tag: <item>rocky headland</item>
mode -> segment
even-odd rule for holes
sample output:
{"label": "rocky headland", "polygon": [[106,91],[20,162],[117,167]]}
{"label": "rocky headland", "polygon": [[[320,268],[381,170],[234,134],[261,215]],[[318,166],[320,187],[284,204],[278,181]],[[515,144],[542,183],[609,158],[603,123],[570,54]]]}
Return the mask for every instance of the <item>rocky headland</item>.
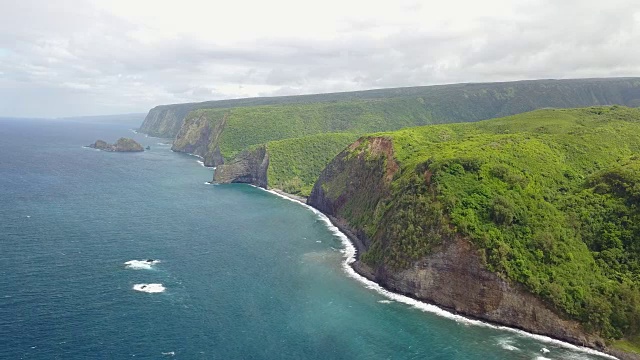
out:
{"label": "rocky headland", "polygon": [[[595,268],[592,258],[599,255],[582,242],[586,237],[577,225],[574,238],[555,236],[548,243],[553,246],[536,252],[536,236],[525,237],[522,253],[515,256],[520,234],[510,235],[523,228],[534,236],[542,226],[526,220],[543,218],[519,194],[530,190],[535,195],[533,184],[546,187],[550,193],[560,184],[557,197],[572,197],[570,188],[576,188],[582,198],[606,196],[612,200],[622,196],[621,204],[625,204],[625,190],[604,188],[609,179],[624,176],[624,184],[634,184],[635,157],[623,147],[611,146],[616,156],[632,156],[584,183],[582,179],[590,179],[591,168],[583,169],[567,161],[557,163],[563,172],[551,183],[537,177],[538,171],[547,174],[554,168],[548,161],[554,156],[573,159],[574,151],[554,145],[567,141],[562,132],[580,131],[594,133],[616,127],[635,127],[636,110],[612,107],[577,110],[550,110],[523,115],[531,122],[526,126],[517,118],[455,128],[429,127],[363,137],[343,151],[323,170],[307,202],[328,216],[352,241],[357,249],[358,259],[352,266],[356,272],[392,291],[445,308],[455,313],[605,351],[622,359],[639,359],[638,355],[621,350],[609,331],[619,329],[632,336],[636,309],[633,291],[619,298],[598,292],[597,286],[609,285],[611,294],[622,293],[626,285],[606,280],[609,268]],[[499,174],[507,160],[494,163],[491,156],[506,154],[500,147],[522,141],[513,133],[516,128],[526,133],[523,144],[535,137],[543,138],[553,150],[535,162],[518,158],[529,156],[523,145],[508,152],[523,163]],[[514,196],[513,207],[518,209],[518,220],[502,219],[498,200],[492,200],[494,187],[502,191],[495,198]],[[562,301],[571,295],[556,297],[554,291],[566,294],[579,281],[586,281],[582,288],[587,306],[580,304],[574,309]],[[562,211],[553,221],[575,218],[572,208],[565,208],[550,195],[548,200],[532,200],[530,204],[556,207]],[[557,123],[568,127],[550,135],[538,123],[550,114]],[[605,304],[601,311],[602,323],[597,323],[590,318],[593,304],[601,299]],[[590,159],[603,158],[603,163],[610,162],[598,147],[586,147]],[[487,132],[481,136],[476,132],[473,145],[466,137],[465,128]],[[503,238],[511,241],[508,255],[502,256]],[[488,204],[477,207],[469,199],[486,198]],[[624,139],[634,150],[639,144],[638,137]],[[569,179],[564,175],[569,171],[584,171],[579,177]],[[517,169],[528,169],[527,178],[515,176]],[[539,260],[532,255],[527,261],[513,258],[529,256],[529,251],[543,257]],[[465,218],[455,212],[465,205],[473,208],[464,212]],[[498,234],[494,245],[482,235]],[[514,274],[521,271],[527,274],[521,280]],[[587,218],[584,222],[593,226],[596,222]],[[552,279],[544,278],[546,273],[554,274]],[[580,271],[581,261],[588,272]],[[632,251],[619,245],[626,254]],[[629,217],[636,216],[632,206]],[[625,130],[611,131],[621,135]]]}

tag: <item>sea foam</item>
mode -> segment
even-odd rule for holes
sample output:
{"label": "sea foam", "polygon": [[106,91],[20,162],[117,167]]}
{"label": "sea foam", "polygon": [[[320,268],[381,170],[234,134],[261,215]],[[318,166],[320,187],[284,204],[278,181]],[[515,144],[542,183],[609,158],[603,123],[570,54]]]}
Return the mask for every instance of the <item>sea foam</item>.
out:
{"label": "sea foam", "polygon": [[159,263],[161,261],[157,260],[153,260],[150,259],[146,260],[131,260],[124,263],[125,267],[129,269],[138,270],[149,270],[153,269],[153,265],[155,265]]}
{"label": "sea foam", "polygon": [[167,289],[162,285],[164,284],[156,283],[151,283],[149,284],[137,284],[133,285],[133,290],[149,293],[161,293],[165,291]]}
{"label": "sea foam", "polygon": [[513,345],[514,340],[512,338],[506,337],[508,338],[500,338],[498,341],[498,345],[502,348],[506,350],[513,351],[519,350],[520,349]]}
{"label": "sea foam", "polygon": [[532,338],[538,341],[562,347],[569,349],[612,359],[617,359],[616,357],[590,348],[575,345],[546,336],[529,333],[525,331],[504,326],[495,325],[483,322],[479,320],[471,319],[444,310],[435,305],[425,303],[415,299],[389,291],[378,284],[360,275],[352,268],[351,264],[356,261],[356,248],[345,234],[340,231],[330,220],[326,215],[311,206],[299,201],[273,191],[251,185],[252,186],[282,198],[304,206],[318,216],[319,220],[323,221],[331,233],[342,241],[343,247],[340,251],[343,253],[344,259],[342,263],[342,268],[348,276],[360,282],[367,288],[375,291],[389,299],[394,301],[403,303],[425,312],[433,313],[433,314],[453,320],[461,324],[479,326],[506,331],[525,337]]}

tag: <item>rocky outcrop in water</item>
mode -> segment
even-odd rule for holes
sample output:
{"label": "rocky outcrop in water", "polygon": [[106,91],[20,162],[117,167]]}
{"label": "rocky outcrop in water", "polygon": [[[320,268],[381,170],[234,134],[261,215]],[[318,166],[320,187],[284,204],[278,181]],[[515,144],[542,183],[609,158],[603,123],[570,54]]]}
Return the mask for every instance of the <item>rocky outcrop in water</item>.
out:
{"label": "rocky outcrop in water", "polygon": [[219,183],[245,183],[250,184],[264,188],[267,188],[267,171],[269,163],[269,157],[265,146],[263,145],[250,150],[246,150],[237,155],[229,162],[217,167],[214,176],[213,181]]}
{"label": "rocky outcrop in water", "polygon": [[102,140],[97,140],[95,143],[88,145],[88,147],[111,152],[141,152],[145,149],[138,143],[134,140],[129,138],[119,138],[115,144],[110,144]]}

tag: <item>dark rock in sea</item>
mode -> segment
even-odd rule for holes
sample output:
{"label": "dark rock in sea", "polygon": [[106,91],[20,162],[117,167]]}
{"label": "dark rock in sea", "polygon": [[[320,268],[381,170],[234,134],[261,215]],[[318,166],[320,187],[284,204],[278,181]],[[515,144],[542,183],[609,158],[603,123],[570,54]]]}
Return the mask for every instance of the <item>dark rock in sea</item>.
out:
{"label": "dark rock in sea", "polygon": [[110,144],[102,140],[98,140],[93,144],[89,145],[88,147],[111,152],[141,152],[145,149],[138,143],[134,140],[129,138],[119,138],[115,144]]}
{"label": "dark rock in sea", "polygon": [[150,146],[148,146],[144,149],[146,150],[150,150],[151,149]]}

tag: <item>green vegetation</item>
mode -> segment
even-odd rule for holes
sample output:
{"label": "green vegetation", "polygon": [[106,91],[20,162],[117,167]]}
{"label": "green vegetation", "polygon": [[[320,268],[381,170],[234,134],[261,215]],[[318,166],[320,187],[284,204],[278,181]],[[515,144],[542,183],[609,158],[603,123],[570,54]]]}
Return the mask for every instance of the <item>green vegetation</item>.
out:
{"label": "green vegetation", "polygon": [[[562,108],[617,104],[631,106],[640,106],[640,78],[610,78],[602,79],[547,80],[509,82],[505,83],[475,83],[368,90],[364,91],[294,96],[251,98],[168,105],[162,105],[151,109],[140,128],[142,132],[155,136],[172,138],[177,135],[185,118],[189,112],[200,109],[231,109],[270,105],[300,105],[324,103],[337,103],[365,100],[405,99],[420,103],[420,114],[424,114],[434,123],[468,122],[515,114],[547,107]],[[366,131],[382,131],[401,128],[397,126],[372,129]],[[413,126],[427,122],[412,122]],[[305,133],[293,137],[309,135]]]}
{"label": "green vegetation", "polygon": [[[459,233],[477,245],[489,269],[514,282],[522,284],[562,312],[584,324],[586,329],[609,339],[630,338],[640,335],[640,110],[614,106],[563,110],[541,110],[509,117],[475,123],[429,126],[371,135],[371,139],[381,137],[392,140],[395,157],[400,166],[390,185],[390,194],[377,203],[365,205],[365,215],[354,219],[372,240],[372,246],[361,258],[373,266],[383,263],[394,268],[405,268],[437,247],[442,239]],[[629,349],[637,344],[627,341],[616,343]],[[351,222],[352,215],[346,212],[341,215]],[[348,156],[364,151],[361,147]]]}
{"label": "green vegetation", "polygon": [[614,347],[627,352],[640,354],[640,336],[636,336],[636,337],[630,339],[618,340],[613,342]]}
{"label": "green vegetation", "polygon": [[332,133],[328,134],[322,134],[306,137],[267,142],[270,164],[268,170],[268,178],[269,186],[283,190],[289,193],[305,196],[309,195],[314,184],[323,168],[339,153],[348,145],[357,139],[358,135],[346,133]]}
{"label": "green vegetation", "polygon": [[[225,159],[230,159],[241,151],[252,145],[264,143],[275,140],[295,138],[324,133],[346,132],[360,134],[376,131],[393,130],[410,126],[430,124],[429,115],[419,101],[415,98],[409,99],[360,100],[343,102],[304,104],[259,106],[237,108],[230,110],[226,127],[221,137],[220,148]],[[220,110],[205,110],[214,114]]]}
{"label": "green vegetation", "polygon": [[[324,133],[339,133],[360,134],[395,130],[412,126],[442,123],[475,121],[522,112],[544,107],[568,107],[615,103],[619,104],[640,105],[640,78],[557,80],[528,81],[504,83],[467,84],[387,89],[342,93],[266,98],[255,98],[160,106],[151,110],[141,128],[143,132],[157,136],[177,137],[173,146],[179,151],[185,151],[203,156],[208,164],[221,162],[222,158],[228,162],[241,152],[253,146],[279,140],[301,138]],[[296,163],[302,163],[312,156],[299,159],[288,157],[289,162],[276,162],[270,173],[276,176],[270,186],[287,188],[290,192],[304,194],[308,192],[321,167],[313,166],[314,171],[300,169]],[[333,146],[315,147],[309,144],[309,148],[328,152],[319,152],[315,156],[321,159],[329,159],[335,154]],[[208,133],[202,123],[200,117],[209,119],[212,131]],[[294,152],[301,145],[292,143]],[[203,140],[211,133],[216,135]],[[305,181],[300,176],[300,172],[304,173]]]}
{"label": "green vegetation", "polygon": [[[414,98],[403,99],[361,100],[342,102],[306,104],[256,106],[231,109],[204,109],[191,112],[186,120],[186,124],[191,124],[195,118],[205,117],[215,129],[225,117],[226,123],[221,134],[208,146],[208,151],[213,151],[218,145],[226,162],[238,154],[257,145],[266,144],[270,155],[270,163],[268,171],[268,182],[270,187],[279,188],[290,193],[307,196],[325,165],[345,147],[366,132],[395,129],[429,123],[429,114],[425,110],[421,102]],[[189,134],[200,135],[199,131],[183,131],[184,137],[176,139],[175,143],[183,143]],[[196,142],[197,138],[186,142]]]}

